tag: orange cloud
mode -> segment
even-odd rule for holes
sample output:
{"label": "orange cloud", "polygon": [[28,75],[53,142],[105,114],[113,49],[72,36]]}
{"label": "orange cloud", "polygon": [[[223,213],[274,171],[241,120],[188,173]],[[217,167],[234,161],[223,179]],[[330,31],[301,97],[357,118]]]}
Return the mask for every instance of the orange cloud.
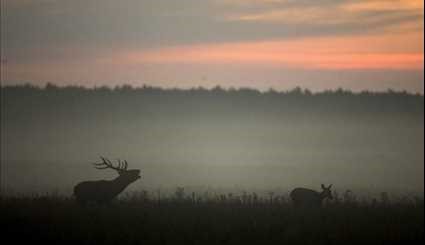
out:
{"label": "orange cloud", "polygon": [[362,11],[385,10],[423,10],[424,6],[423,0],[370,0],[366,1],[352,2],[343,5],[344,10],[357,11]]}
{"label": "orange cloud", "polygon": [[[333,24],[356,23],[360,22],[369,23],[379,22],[390,19],[394,17],[395,12],[406,14],[406,11],[416,15],[423,15],[423,10],[424,6],[423,1],[411,0],[366,0],[362,1],[340,1],[331,6],[327,5],[325,7],[319,4],[306,6],[302,5],[286,6],[277,7],[255,12],[241,12],[231,13],[224,17],[227,21],[264,22],[278,22],[292,24],[298,24],[302,23],[307,24]],[[284,3],[284,1],[255,0],[253,3],[262,3],[266,5],[273,3]],[[383,15],[361,15],[365,13],[373,13],[377,11],[388,11]],[[231,1],[228,3],[235,3]]]}

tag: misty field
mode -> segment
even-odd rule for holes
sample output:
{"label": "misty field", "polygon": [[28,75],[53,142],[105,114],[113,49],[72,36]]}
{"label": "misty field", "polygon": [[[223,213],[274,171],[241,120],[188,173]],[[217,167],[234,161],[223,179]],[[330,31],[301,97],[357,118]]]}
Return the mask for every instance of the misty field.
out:
{"label": "misty field", "polygon": [[422,198],[402,198],[390,202],[380,199],[349,200],[339,199],[329,203],[322,208],[294,208],[289,200],[265,198],[243,202],[237,196],[229,200],[229,194],[213,199],[204,200],[190,196],[171,197],[160,200],[147,198],[143,195],[134,194],[125,196],[109,205],[97,206],[78,206],[73,199],[56,196],[10,197],[1,199],[0,203],[2,239],[9,238],[17,242],[26,242],[46,244],[392,244],[396,243],[413,244],[422,244],[424,237],[424,205]]}
{"label": "misty field", "polygon": [[346,90],[326,91],[314,93],[298,88],[288,91],[271,90],[263,92],[250,88],[228,89],[219,88],[167,89],[146,86],[142,87],[121,86],[114,88],[105,87],[89,88],[71,86],[60,87],[50,84],[43,88],[31,86],[11,86],[1,87],[1,141],[2,183],[7,192],[38,193],[57,191],[68,196],[76,183],[87,180],[112,179],[117,175],[113,172],[96,170],[90,163],[99,161],[99,156],[127,160],[130,168],[141,169],[142,179],[129,187],[129,191],[145,189],[172,188],[176,186],[209,186],[227,189],[240,186],[245,189],[290,189],[300,186],[316,189],[321,183],[332,184],[339,190],[349,189],[357,191],[387,191],[393,193],[424,193],[424,95],[391,91],[354,93]]}
{"label": "misty field", "polygon": [[[167,89],[146,86],[135,88],[130,86],[85,88],[72,86],[60,87],[50,84],[43,88],[28,85],[1,87],[1,176],[0,222],[3,238],[31,243],[54,244],[364,244],[422,244],[424,233],[424,95],[392,91],[355,93],[341,89],[314,93],[298,88],[288,91],[260,91],[246,88],[234,89],[213,88]],[[96,168],[100,155],[114,162],[124,160],[130,171],[140,171],[140,176],[112,204],[80,206],[72,196],[74,187],[83,181],[111,180],[120,175],[120,171]],[[288,196],[288,190],[301,187],[318,190],[322,184],[331,185],[337,195],[322,208],[295,208]],[[89,198],[97,195],[97,191],[85,192]],[[186,189],[174,189],[182,185]],[[47,195],[35,193],[56,193]]]}

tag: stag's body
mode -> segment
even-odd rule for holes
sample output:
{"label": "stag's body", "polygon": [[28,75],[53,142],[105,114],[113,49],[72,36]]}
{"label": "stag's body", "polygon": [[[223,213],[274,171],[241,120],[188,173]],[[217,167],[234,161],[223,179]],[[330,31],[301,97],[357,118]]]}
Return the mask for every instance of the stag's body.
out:
{"label": "stag's body", "polygon": [[120,180],[120,177],[117,177],[116,179],[108,181],[109,180],[89,181],[85,181],[80,183],[75,186],[74,190],[74,194],[77,200],[82,203],[86,203],[91,201],[98,203],[105,203],[110,201],[113,199],[127,187],[130,183]]}
{"label": "stag's body", "polygon": [[133,182],[140,178],[140,170],[127,170],[127,161],[123,165],[119,160],[119,167],[113,167],[111,162],[109,160],[102,158],[103,162],[99,164],[95,164],[98,169],[103,169],[110,168],[119,172],[119,176],[113,180],[86,181],[82,182],[78,184],[74,187],[74,195],[77,201],[83,204],[86,204],[91,202],[100,204],[103,203],[107,203],[114,199],[117,195],[121,193],[125,188]]}
{"label": "stag's body", "polygon": [[321,207],[323,202],[323,200],[327,198],[332,199],[332,194],[330,189],[332,185],[328,186],[330,187],[325,187],[322,183],[322,192],[317,192],[317,191],[305,188],[295,188],[292,192],[291,190],[290,196],[295,206],[314,207]]}

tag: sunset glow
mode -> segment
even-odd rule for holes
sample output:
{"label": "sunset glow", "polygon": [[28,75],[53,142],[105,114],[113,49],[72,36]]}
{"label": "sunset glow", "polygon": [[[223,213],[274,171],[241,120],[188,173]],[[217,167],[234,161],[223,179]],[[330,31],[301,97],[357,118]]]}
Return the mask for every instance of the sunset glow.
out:
{"label": "sunset glow", "polygon": [[[138,63],[202,63],[207,64],[211,63],[264,64],[280,67],[279,66],[306,69],[397,69],[418,70],[423,69],[423,51],[420,46],[421,38],[419,32],[406,36],[397,36],[385,35],[381,36],[314,38],[286,41],[274,41],[202,45],[184,46],[130,53],[118,59],[119,62]],[[405,43],[412,40],[414,44],[406,47]]]}
{"label": "sunset glow", "polygon": [[[286,0],[219,0],[171,2],[167,0],[149,1],[124,0],[123,5],[111,0],[102,1],[92,0],[87,2],[6,0],[2,3],[1,78],[2,84],[13,84],[31,81],[40,85],[52,81],[64,84],[116,84],[133,81],[162,86],[210,86],[215,83],[225,86],[246,86],[260,88],[271,86],[282,89],[305,84],[320,84],[317,89],[335,88],[344,79],[350,80],[347,88],[361,89],[353,83],[357,76],[364,89],[393,88],[423,93],[424,50],[423,1],[411,0],[290,1]],[[214,81],[202,82],[206,76]],[[245,78],[256,78],[250,81]]]}

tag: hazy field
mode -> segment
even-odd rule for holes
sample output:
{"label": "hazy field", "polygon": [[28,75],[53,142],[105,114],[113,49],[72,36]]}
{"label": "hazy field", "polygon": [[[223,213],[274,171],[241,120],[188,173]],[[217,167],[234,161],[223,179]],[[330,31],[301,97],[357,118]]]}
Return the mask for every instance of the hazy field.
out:
{"label": "hazy field", "polygon": [[348,91],[331,91],[313,94],[299,89],[287,92],[261,92],[249,89],[230,90],[216,89],[166,90],[151,87],[137,88],[128,87],[87,89],[76,87],[60,88],[50,85],[44,89],[32,87],[5,87],[1,89],[1,153],[3,185],[9,192],[30,193],[59,192],[70,195],[75,184],[83,180],[115,178],[116,174],[112,171],[98,171],[90,163],[98,161],[100,155],[115,159],[126,159],[132,168],[139,168],[142,172],[142,179],[129,187],[133,192],[143,189],[174,188],[178,186],[196,186],[217,188],[263,190],[277,189],[288,190],[298,186],[305,186],[316,189],[323,183],[332,184],[339,191],[351,190],[375,193],[386,191],[396,194],[423,194],[424,168],[424,113],[423,96],[404,93],[352,93]]}
{"label": "hazy field", "polygon": [[[424,178],[424,96],[390,91],[383,93],[353,93],[341,90],[313,93],[299,89],[286,92],[261,92],[249,89],[227,90],[220,89],[166,90],[152,87],[136,88],[127,87],[86,89],[77,87],[60,88],[50,85],[43,89],[29,86],[1,87],[1,131],[2,197],[0,205],[2,233],[16,240],[76,244],[279,244],[359,244],[422,243],[424,230],[423,182]],[[99,161],[101,154],[114,161],[119,158],[128,160],[130,168],[141,169],[142,178],[129,186],[112,205],[83,207],[77,205],[72,196],[73,187],[79,182],[87,180],[112,179],[117,176],[115,171],[94,169],[91,163]],[[320,183],[332,184],[337,198],[320,209],[297,209],[292,206],[287,193],[295,187],[305,187],[320,190]],[[179,196],[175,194],[176,187],[184,187],[185,192]]]}

